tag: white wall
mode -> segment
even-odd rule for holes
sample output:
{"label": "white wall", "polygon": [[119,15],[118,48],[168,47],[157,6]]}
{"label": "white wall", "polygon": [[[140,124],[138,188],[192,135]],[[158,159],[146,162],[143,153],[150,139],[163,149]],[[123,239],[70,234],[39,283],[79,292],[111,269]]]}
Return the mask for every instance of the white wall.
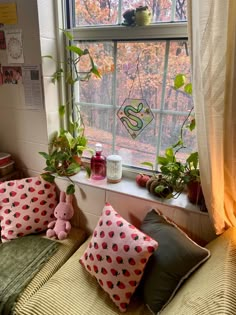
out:
{"label": "white wall", "polygon": [[[56,57],[56,48],[54,8],[54,0],[16,0],[18,20],[18,25],[5,25],[3,29],[22,29],[24,64],[7,64],[7,58],[6,51],[0,51],[0,63],[4,66],[12,66],[17,65],[21,66],[28,65],[41,65],[42,69],[45,99],[37,110],[33,110],[26,108],[23,84],[14,85],[12,84],[0,86],[0,151],[10,153],[16,161],[19,168],[23,169],[25,175],[32,175],[40,173],[45,165],[44,160],[38,153],[40,151],[47,151],[48,145],[48,135],[53,131],[51,126],[48,130],[46,126],[50,126],[54,125],[58,129],[58,102],[57,87],[50,82],[50,75],[55,71],[55,65],[52,61],[44,60],[42,65],[42,56],[50,54]],[[11,3],[13,1],[7,0],[0,0],[0,3]]]}

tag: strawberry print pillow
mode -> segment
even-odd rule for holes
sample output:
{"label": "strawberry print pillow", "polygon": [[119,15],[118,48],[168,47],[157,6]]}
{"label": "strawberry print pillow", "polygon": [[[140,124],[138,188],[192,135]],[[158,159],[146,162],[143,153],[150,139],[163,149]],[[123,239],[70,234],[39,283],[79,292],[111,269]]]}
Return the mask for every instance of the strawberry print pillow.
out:
{"label": "strawberry print pillow", "polygon": [[45,181],[40,177],[31,177],[18,180],[7,181],[0,184],[0,217],[1,235],[2,243],[28,234],[31,234],[41,232],[47,229],[48,223],[54,219],[54,214],[53,216],[54,209],[57,204],[56,191],[56,185]]}
{"label": "strawberry print pillow", "polygon": [[117,305],[121,312],[125,312],[132,296],[140,281],[143,274],[144,269],[149,258],[158,247],[158,243],[129,223],[114,210],[111,205],[107,203],[104,208],[102,214],[94,231],[88,247],[82,256],[79,261],[89,273],[95,277],[100,285],[109,295],[113,302]]}

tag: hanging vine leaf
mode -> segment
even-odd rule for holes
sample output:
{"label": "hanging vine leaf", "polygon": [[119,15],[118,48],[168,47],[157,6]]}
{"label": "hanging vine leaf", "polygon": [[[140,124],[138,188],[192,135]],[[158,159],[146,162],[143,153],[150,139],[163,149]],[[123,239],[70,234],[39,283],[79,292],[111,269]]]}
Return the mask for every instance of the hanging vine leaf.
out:
{"label": "hanging vine leaf", "polygon": [[79,164],[75,163],[71,163],[67,169],[67,171],[68,175],[72,175],[77,173],[79,172],[81,168]]}
{"label": "hanging vine leaf", "polygon": [[50,80],[54,83],[59,80],[62,76],[63,70],[62,68],[58,69],[52,76],[52,80]]}
{"label": "hanging vine leaf", "polygon": [[183,140],[181,138],[178,140],[179,141],[175,143],[172,147],[175,148],[181,146],[183,146]]}
{"label": "hanging vine leaf", "polygon": [[66,194],[71,195],[69,194],[74,194],[75,192],[75,188],[74,184],[70,184],[67,188],[66,190]]}
{"label": "hanging vine leaf", "polygon": [[97,76],[97,77],[101,78],[101,75],[97,67],[98,66],[94,66],[91,70],[91,72]]}
{"label": "hanging vine leaf", "polygon": [[195,118],[193,118],[190,123],[189,126],[190,131],[194,130],[196,125],[196,123]]}
{"label": "hanging vine leaf", "polygon": [[179,89],[180,87],[184,86],[186,79],[185,75],[181,74],[180,74],[176,75],[176,76],[174,80],[174,87],[175,89]]}
{"label": "hanging vine leaf", "polygon": [[50,155],[45,152],[37,152],[42,156],[46,159],[46,160],[50,158]]}
{"label": "hanging vine leaf", "polygon": [[45,173],[41,174],[41,177],[46,181],[52,183],[54,183],[55,179],[55,176],[52,175],[48,173]]}
{"label": "hanging vine leaf", "polygon": [[74,80],[71,73],[68,73],[67,77],[66,78],[66,83],[71,84],[69,85],[73,85],[77,80],[75,78]]}
{"label": "hanging vine leaf", "polygon": [[[64,176],[69,177],[79,172],[83,166],[83,164],[78,162],[81,158],[82,155],[85,150],[94,153],[93,150],[87,147],[87,140],[84,134],[84,123],[79,109],[76,104],[74,104],[73,113],[71,115],[68,128],[61,128],[59,132],[55,132],[55,135],[51,139],[49,146],[49,154],[45,152],[39,152],[46,161],[46,166],[44,169],[45,173],[42,174],[42,177],[49,182],[53,182],[56,176]],[[67,38],[69,42],[66,47],[69,56],[66,61],[56,62],[58,66],[57,69],[52,76],[51,81],[54,83],[63,77],[64,79],[63,83],[72,85],[78,81],[88,81],[92,75],[99,77],[101,76],[87,48],[83,50],[75,45],[70,45],[73,41],[73,37],[71,33],[67,31],[61,30]],[[66,104],[60,104],[59,109],[59,117],[64,117],[66,110],[66,108],[70,106],[74,98],[70,98],[72,99],[66,100]],[[87,64],[87,71],[78,72],[78,64],[81,60],[81,57],[87,55],[87,58],[83,60],[83,65]],[[68,194],[73,194],[75,190],[73,184],[68,186],[67,191]],[[53,59],[53,57],[49,55],[43,57]]]}
{"label": "hanging vine leaf", "polygon": [[84,55],[84,51],[78,47],[76,46],[66,46],[66,49],[72,52],[78,54],[76,55],[83,56]]}
{"label": "hanging vine leaf", "polygon": [[65,105],[60,105],[59,108],[59,115],[61,118],[64,117],[65,113]]}
{"label": "hanging vine leaf", "polygon": [[62,30],[64,34],[69,40],[73,40],[73,37],[71,33],[65,30],[61,29],[59,30]]}
{"label": "hanging vine leaf", "polygon": [[147,161],[141,163],[142,165],[150,167],[153,171],[154,170],[154,166],[153,163],[149,162],[145,162]]}
{"label": "hanging vine leaf", "polygon": [[91,72],[97,76],[97,77],[101,78],[101,75],[98,69],[93,60],[91,56],[90,57],[90,61],[92,66],[91,71]]}
{"label": "hanging vine leaf", "polygon": [[192,95],[192,85],[193,84],[189,83],[185,85],[184,90],[188,95]]}

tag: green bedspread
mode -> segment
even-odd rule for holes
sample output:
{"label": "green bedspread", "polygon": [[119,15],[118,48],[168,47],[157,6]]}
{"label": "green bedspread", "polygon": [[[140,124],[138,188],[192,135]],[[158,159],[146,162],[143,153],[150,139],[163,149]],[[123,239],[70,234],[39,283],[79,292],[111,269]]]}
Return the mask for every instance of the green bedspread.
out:
{"label": "green bedspread", "polygon": [[57,249],[59,245],[57,242],[35,235],[31,235],[13,240],[6,243],[0,244],[0,314],[5,315],[10,314],[16,300],[19,295],[30,281],[43,265],[53,254]]}

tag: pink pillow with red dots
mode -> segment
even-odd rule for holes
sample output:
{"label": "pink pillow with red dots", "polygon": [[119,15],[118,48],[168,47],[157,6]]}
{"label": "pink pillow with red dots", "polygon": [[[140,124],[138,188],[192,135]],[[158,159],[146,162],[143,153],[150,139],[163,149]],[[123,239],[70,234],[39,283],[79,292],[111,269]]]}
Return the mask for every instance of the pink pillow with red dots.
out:
{"label": "pink pillow with red dots", "polygon": [[141,279],[144,269],[149,258],[158,247],[158,243],[147,235],[142,232],[129,223],[114,210],[110,204],[106,204],[94,232],[88,247],[79,261],[91,275],[95,277],[100,285],[109,295],[112,300],[119,308],[121,312],[125,312],[130,302],[131,297],[136,289]]}
{"label": "pink pillow with red dots", "polygon": [[2,243],[28,234],[38,233],[46,230],[49,222],[55,219],[53,214],[55,206],[57,205],[56,188],[55,184],[44,181],[41,177],[33,177],[17,180],[7,181],[0,184],[0,215],[1,237]]}

